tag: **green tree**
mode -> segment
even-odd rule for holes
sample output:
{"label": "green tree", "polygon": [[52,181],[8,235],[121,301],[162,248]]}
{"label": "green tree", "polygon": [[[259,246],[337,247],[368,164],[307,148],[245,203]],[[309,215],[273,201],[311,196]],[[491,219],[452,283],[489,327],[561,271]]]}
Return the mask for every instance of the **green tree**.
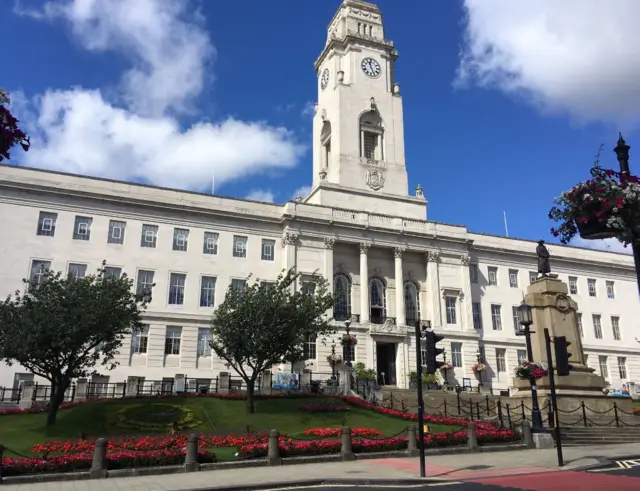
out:
{"label": "green tree", "polygon": [[28,151],[30,144],[29,137],[21,130],[17,126],[18,121],[11,113],[8,108],[10,101],[8,94],[4,89],[0,88],[0,163],[5,159],[9,160],[10,156],[9,149],[16,145],[20,145],[24,151]]}
{"label": "green tree", "polygon": [[18,363],[33,373],[48,380],[51,385],[47,419],[47,426],[55,425],[58,408],[64,400],[64,395],[74,379],[95,374],[98,364],[112,370],[117,364],[114,360],[125,336],[142,328],[141,313],[150,299],[150,294],[134,294],[133,281],[125,275],[119,278],[106,276],[104,262],[97,274],[79,278],[72,275],[64,276],[61,272],[44,271],[39,281],[23,280],[26,286],[24,292],[17,291],[0,304],[0,360],[9,364]]}
{"label": "green tree", "polygon": [[[276,364],[302,359],[303,343],[308,339],[316,339],[335,332],[326,313],[333,305],[333,297],[328,290],[328,283],[323,279],[314,275],[311,282],[312,288],[307,282],[301,283],[301,275],[291,270],[280,275],[275,283],[263,283],[256,281],[242,289],[228,289],[224,302],[215,310],[212,321],[212,350],[221,358],[243,379],[247,387],[247,411],[252,414],[255,410],[254,401],[255,383],[260,373]],[[292,294],[293,286],[299,282],[301,286]]]}

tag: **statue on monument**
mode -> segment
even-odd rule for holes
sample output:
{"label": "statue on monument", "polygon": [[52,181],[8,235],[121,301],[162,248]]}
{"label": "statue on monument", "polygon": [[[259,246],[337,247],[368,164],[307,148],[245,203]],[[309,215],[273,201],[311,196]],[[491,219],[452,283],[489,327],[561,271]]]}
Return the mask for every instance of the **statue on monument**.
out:
{"label": "statue on monument", "polygon": [[544,240],[540,240],[536,249],[538,260],[538,274],[542,277],[549,277],[551,272],[550,263],[549,259],[550,255],[548,250],[544,244],[545,244]]}

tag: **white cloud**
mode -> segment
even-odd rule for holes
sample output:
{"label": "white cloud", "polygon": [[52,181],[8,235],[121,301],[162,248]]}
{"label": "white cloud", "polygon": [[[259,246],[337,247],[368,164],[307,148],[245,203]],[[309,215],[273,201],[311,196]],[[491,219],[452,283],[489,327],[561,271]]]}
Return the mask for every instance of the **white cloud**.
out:
{"label": "white cloud", "polygon": [[312,189],[312,186],[303,186],[297,189],[296,189],[292,196],[292,199],[295,199],[300,196],[300,197],[305,198],[308,196]]}
{"label": "white cloud", "polygon": [[68,0],[61,3],[47,2],[41,11],[18,11],[39,20],[66,21],[79,44],[88,51],[116,51],[129,59],[132,67],[124,73],[112,98],[107,97],[104,90],[77,87],[61,90],[50,89],[34,99],[18,113],[32,137],[33,145],[23,161],[30,166],[129,180],[141,180],[159,185],[202,190],[210,187],[213,168],[217,184],[272,168],[289,168],[296,165],[305,149],[286,128],[271,126],[262,121],[247,122],[229,118],[212,123],[201,122],[184,129],[176,117],[182,114],[193,114],[196,100],[205,86],[214,52],[199,15],[188,9],[196,4],[187,0]]}
{"label": "white cloud", "polygon": [[640,3],[636,0],[617,0],[613,3],[602,0],[464,0],[465,21],[465,39],[456,81],[460,84],[474,83],[483,87],[495,87],[510,94],[522,95],[543,110],[568,113],[580,121],[601,121],[622,125],[637,124],[640,120],[640,45],[640,31],[636,25],[640,15]]}
{"label": "white cloud", "polygon": [[607,251],[608,252],[615,252],[627,254],[632,254],[632,250],[630,246],[625,248],[617,239],[591,240],[587,240],[577,237],[570,244],[574,246],[583,247],[591,249]]}
{"label": "white cloud", "polygon": [[304,103],[303,108],[301,112],[302,117],[307,118],[312,118],[315,114],[316,110],[315,107],[315,103],[310,101],[308,101]]}
{"label": "white cloud", "polygon": [[262,190],[258,189],[256,190],[252,190],[246,197],[246,199],[254,201],[264,202],[268,203],[272,203],[275,201],[275,197],[274,193],[269,190]]}

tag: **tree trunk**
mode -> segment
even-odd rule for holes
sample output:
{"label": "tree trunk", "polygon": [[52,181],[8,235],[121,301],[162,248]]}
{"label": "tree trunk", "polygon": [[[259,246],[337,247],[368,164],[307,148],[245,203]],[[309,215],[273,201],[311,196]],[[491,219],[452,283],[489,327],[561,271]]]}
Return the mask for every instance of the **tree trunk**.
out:
{"label": "tree trunk", "polygon": [[252,377],[251,379],[247,381],[247,393],[246,406],[247,412],[251,414],[255,413],[254,397],[255,387],[255,381]]}
{"label": "tree trunk", "polygon": [[58,383],[52,383],[51,388],[51,392],[49,400],[49,404],[47,410],[47,415],[46,426],[54,426],[56,423],[57,413],[60,406],[64,400],[65,393],[68,387],[68,384]]}

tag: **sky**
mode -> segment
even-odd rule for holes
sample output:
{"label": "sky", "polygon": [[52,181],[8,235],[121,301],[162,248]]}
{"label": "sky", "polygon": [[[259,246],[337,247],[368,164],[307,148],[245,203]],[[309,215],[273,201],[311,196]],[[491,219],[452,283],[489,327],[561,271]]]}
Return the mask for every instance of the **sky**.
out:
{"label": "sky", "polygon": [[[4,47],[0,85],[10,92],[13,111],[33,140],[28,154],[14,148],[11,161],[15,164],[211,193],[212,169],[215,168],[215,194],[281,203],[307,192],[312,180],[311,151],[312,104],[317,100],[317,77],[312,65],[326,42],[326,27],[341,1],[247,0],[236,2],[197,0],[4,0],[0,2],[0,46]],[[632,172],[635,145],[640,146],[640,33],[640,0],[377,0],[384,17],[386,39],[392,39],[401,54],[395,70],[404,100],[406,160],[410,189],[423,185],[430,220],[467,226],[472,231],[505,236],[505,212],[510,236],[553,242],[547,214],[556,196],[586,178],[602,143],[601,166],[618,168],[613,149],[620,130],[631,147]],[[627,252],[617,242],[577,241],[575,245]]]}

